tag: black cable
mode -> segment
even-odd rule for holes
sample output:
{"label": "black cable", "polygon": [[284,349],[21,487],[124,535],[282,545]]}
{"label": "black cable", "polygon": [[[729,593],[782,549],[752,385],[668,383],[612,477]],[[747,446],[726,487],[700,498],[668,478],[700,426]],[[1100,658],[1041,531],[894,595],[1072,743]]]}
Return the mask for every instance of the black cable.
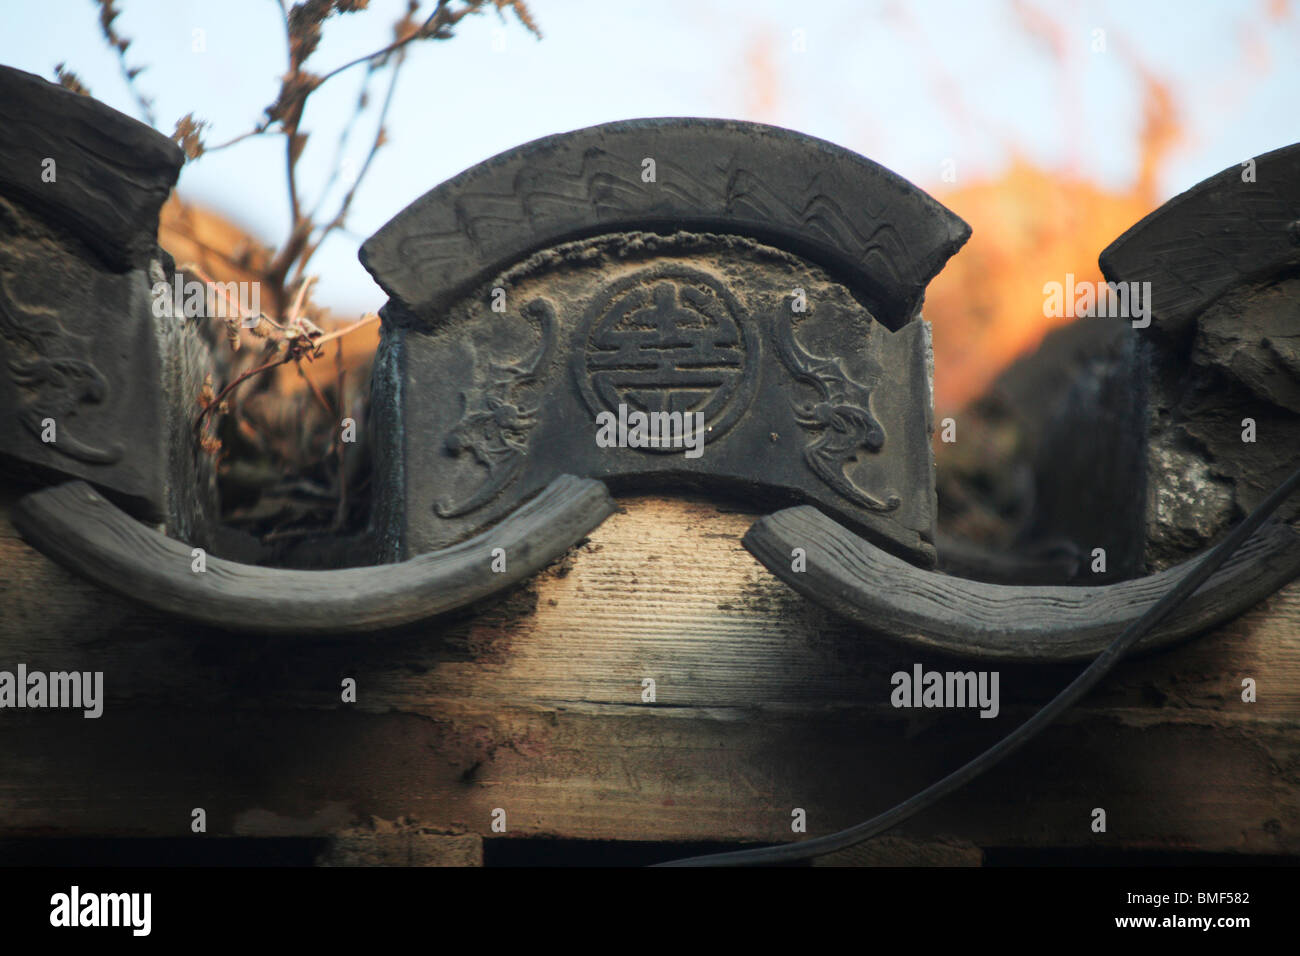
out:
{"label": "black cable", "polygon": [[1204,583],[1300,485],[1300,469],[1296,470],[1221,542],[1201,559],[1194,569],[1137,620],[1128,626],[1080,675],[1022,725],[987,750],[941,780],[876,817],[836,833],[781,846],[710,854],[664,862],[659,866],[733,866],[800,861],[840,850],[870,839],[915,815],[975,778],[1024,745],[1091,690],[1113,669],[1125,652]]}

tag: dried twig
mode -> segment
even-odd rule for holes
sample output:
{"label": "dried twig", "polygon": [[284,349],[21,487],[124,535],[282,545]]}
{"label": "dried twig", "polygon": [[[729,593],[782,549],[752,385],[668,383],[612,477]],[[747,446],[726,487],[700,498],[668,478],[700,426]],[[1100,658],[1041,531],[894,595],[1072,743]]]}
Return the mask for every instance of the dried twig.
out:
{"label": "dried twig", "polygon": [[386,121],[405,56],[399,52],[390,77],[390,81],[380,112],[375,137],[360,170],[350,185],[334,217],[319,233],[316,239],[303,250],[295,274],[295,279],[301,277],[308,263],[315,253],[333,231],[343,226],[355,196],[370,167],[375,156],[386,140]]}
{"label": "dried twig", "polygon": [[317,329],[313,332],[304,333],[288,325],[273,324],[284,333],[284,339],[279,343],[276,356],[266,363],[243,372],[223,388],[214,400],[204,404],[194,424],[195,431],[198,432],[206,416],[215,408],[219,408],[240,384],[264,372],[289,362],[320,357],[322,346],[379,320],[378,313],[370,313],[359,321],[342,329],[326,334]]}
{"label": "dried twig", "polygon": [[[230,380],[214,393],[211,376],[205,381],[193,427],[198,447],[224,461],[220,474],[229,482],[246,521],[283,538],[313,531],[285,526],[307,521],[317,530],[344,528],[369,482],[363,463],[353,458],[353,480],[348,479],[349,453],[337,430],[349,408],[348,377],[343,364],[343,337],[379,321],[373,312],[346,327],[323,331],[322,311],[312,305],[310,293],[317,278],[308,271],[315,255],[332,236],[352,236],[346,221],[380,150],[388,141],[390,107],[411,46],[422,40],[450,40],[453,29],[467,16],[493,9],[504,20],[508,12],[540,39],[540,34],[523,0],[432,0],[432,8],[418,0],[409,0],[387,43],[372,52],[315,73],[310,69],[327,21],[366,9],[366,0],[277,0],[286,60],[274,98],[253,127],[210,147],[204,141],[207,124],[192,112],[178,120],[172,135],[190,160],[269,133],[284,136],[283,172],[290,214],[289,230],[279,246],[262,258],[215,266],[218,272],[236,271],[259,284],[274,318],[261,311],[248,315],[228,290],[193,262],[178,268],[200,278],[225,301],[224,335],[236,354],[250,337],[263,340],[261,350],[248,349],[218,375]],[[297,174],[310,134],[302,125],[309,98],[328,81],[358,67],[366,68],[354,108],[341,129],[323,189],[309,202]],[[97,0],[102,35],[115,51],[124,75],[147,120],[155,125],[152,102],[134,86],[140,70],[126,63],[130,42],[115,30],[116,0]],[[311,396],[283,394],[268,404],[246,397],[245,384],[292,362]],[[377,119],[358,173],[337,189],[350,152],[357,155],[352,136],[364,113]],[[335,342],[335,381],[318,385],[305,368]],[[304,502],[299,483],[288,481],[289,474],[314,481],[325,504]],[[224,450],[212,423],[235,407],[232,430],[222,432],[232,447]],[[388,74],[383,100],[373,104],[370,95],[386,69]],[[80,82],[68,71],[59,72],[61,83],[75,90]]]}
{"label": "dried twig", "polygon": [[152,126],[158,126],[153,109],[153,99],[143,95],[135,80],[144,69],[144,67],[131,67],[126,60],[126,54],[132,41],[115,31],[114,23],[120,12],[114,6],[116,0],[96,0],[99,10],[99,21],[102,35],[106,41],[115,51],[123,77],[145,120]]}
{"label": "dried twig", "polygon": [[[346,517],[348,504],[348,491],[346,449],[348,443],[336,435],[334,445],[336,451],[339,494],[334,520],[330,529],[336,531],[343,526]],[[335,394],[338,400],[337,417],[341,423],[346,417],[344,404],[346,371],[343,364],[343,346],[342,339],[337,339],[335,354],[336,382]]]}

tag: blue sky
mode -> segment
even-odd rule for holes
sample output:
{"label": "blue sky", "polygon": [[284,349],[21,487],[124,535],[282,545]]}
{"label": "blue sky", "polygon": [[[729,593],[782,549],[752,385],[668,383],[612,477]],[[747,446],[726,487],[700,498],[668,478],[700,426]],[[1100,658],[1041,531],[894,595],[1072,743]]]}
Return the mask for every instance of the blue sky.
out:
{"label": "blue sky", "polygon": [[[994,174],[1017,154],[1050,168],[1074,169],[1104,185],[1122,188],[1137,174],[1142,68],[1170,83],[1188,135],[1160,175],[1162,199],[1248,157],[1300,139],[1300,13],[1277,0],[1242,2],[914,2],[734,0],[532,0],[530,7],[546,38],[538,42],[511,17],[504,23],[493,13],[466,19],[453,40],[414,47],[390,114],[389,137],[355,203],[348,233],[336,236],[312,262],[322,281],[317,300],[349,311],[376,307],[383,298],[355,259],[358,242],[423,192],[469,165],[538,136],[616,119],[662,115],[720,116],[776,123],[853,148],[927,188],[938,184],[942,161],[951,157],[961,178]],[[119,0],[118,30],[134,41],[128,59],[148,67],[139,83],[155,99],[160,128],[169,134],[177,118],[191,111],[213,124],[205,138],[214,143],[250,128],[272,97],[285,63],[283,33],[273,0]],[[96,7],[88,0],[1,0],[0,62],[52,78],[54,64],[65,61],[100,99],[130,114],[136,112],[113,57],[99,36]],[[288,227],[281,139],[267,136],[203,158],[184,169],[181,193],[215,207],[271,243],[281,241]],[[341,121],[352,107],[364,70],[339,76],[315,95],[303,126],[313,134],[300,169],[309,206],[328,170]],[[317,72],[383,45],[404,1],[372,0],[370,12],[330,22],[312,64]],[[359,164],[373,127],[361,126],[355,138],[354,166]],[[1105,50],[1093,50],[1098,30],[1105,31]],[[194,51],[195,30],[203,30],[204,50]]]}

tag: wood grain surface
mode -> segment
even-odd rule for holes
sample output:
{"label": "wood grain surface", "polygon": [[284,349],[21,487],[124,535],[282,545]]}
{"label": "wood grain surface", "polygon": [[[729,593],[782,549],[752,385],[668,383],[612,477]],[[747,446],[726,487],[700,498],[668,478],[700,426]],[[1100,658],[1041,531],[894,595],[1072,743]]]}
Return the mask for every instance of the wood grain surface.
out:
{"label": "wood grain surface", "polygon": [[[0,835],[333,836],[342,862],[417,852],[393,832],[520,839],[787,841],[793,808],[806,809],[810,836],[852,824],[927,785],[1010,730],[1077,673],[1078,665],[1000,663],[1001,712],[992,720],[973,711],[895,710],[889,703],[891,673],[913,666],[960,670],[990,665],[909,649],[832,616],[777,582],[739,543],[757,514],[698,499],[624,498],[621,508],[565,559],[472,617],[410,627],[376,640],[274,637],[186,625],[91,586],[24,544],[7,520],[0,527],[0,668],[104,670],[105,715],[91,721],[74,712],[0,710]],[[1211,634],[1122,664],[1112,678],[1063,721],[987,776],[891,834],[863,862],[974,862],[989,847],[1148,849],[1296,855],[1300,845],[1300,584],[1293,583]],[[192,808],[208,810],[208,835],[190,834]],[[357,680],[357,703],[340,703],[340,682]],[[1091,811],[1106,808],[1108,832],[1091,832]],[[1241,701],[1243,678],[1258,682],[1258,702]],[[368,831],[383,836],[369,856],[357,848]],[[506,810],[506,833],[491,830],[492,810]],[[642,701],[644,678],[655,679],[655,702]]]}

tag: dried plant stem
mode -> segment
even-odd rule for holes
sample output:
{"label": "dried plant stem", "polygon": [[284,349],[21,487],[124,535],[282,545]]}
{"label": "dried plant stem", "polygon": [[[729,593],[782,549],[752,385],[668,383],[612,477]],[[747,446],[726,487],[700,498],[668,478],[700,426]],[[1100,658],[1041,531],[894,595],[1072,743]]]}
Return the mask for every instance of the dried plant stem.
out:
{"label": "dried plant stem", "polygon": [[313,340],[312,343],[318,352],[321,347],[331,341],[337,340],[362,328],[378,322],[380,317],[378,313],[372,312],[367,314],[355,323],[342,329],[328,333],[319,338]]}
{"label": "dried plant stem", "polygon": [[405,57],[399,52],[397,61],[392,70],[388,86],[378,119],[378,123],[373,141],[360,170],[350,185],[334,217],[320,232],[316,239],[305,247],[301,254],[295,274],[295,279],[302,276],[310,260],[332,232],[343,226],[355,196],[385,138],[385,125]]}
{"label": "dried plant stem", "polygon": [[220,407],[228,396],[243,382],[270,369],[286,363],[291,360],[292,354],[287,351],[263,365],[247,370],[238,376],[223,388],[213,401],[202,408],[195,422],[194,429],[198,432],[205,418],[212,409]]}
{"label": "dried plant stem", "polygon": [[296,367],[299,375],[304,381],[318,402],[326,412],[332,415],[335,411],[330,405],[328,401],[313,380],[308,376],[304,367],[301,363],[297,363]]}
{"label": "dried plant stem", "polygon": [[[339,499],[332,528],[335,532],[343,526],[347,512],[348,496],[347,474],[345,454],[347,443],[339,437],[335,441],[338,471]],[[345,387],[346,371],[343,364],[343,342],[339,338],[336,342],[335,358],[336,380],[336,393],[338,401],[337,415],[341,424],[345,417]]]}
{"label": "dried plant stem", "polygon": [[308,291],[310,287],[318,278],[314,275],[306,277],[302,282],[298,289],[293,302],[287,314],[287,325],[291,325],[302,315],[302,308]]}
{"label": "dried plant stem", "polygon": [[465,9],[454,13],[448,13],[446,8],[449,0],[439,0],[438,4],[422,26],[375,52],[355,58],[329,71],[319,78],[318,86],[339,74],[364,63],[368,63],[386,56],[401,49],[417,39],[424,37],[436,37],[448,27],[454,25],[465,16],[478,9],[482,1],[470,3]]}
{"label": "dried plant stem", "polygon": [[[359,321],[342,329],[327,334],[288,340],[283,352],[264,364],[243,372],[223,388],[213,401],[201,409],[194,426],[196,434],[207,415],[214,407],[219,407],[230,394],[243,382],[255,376],[291,361],[301,362],[303,358],[315,358],[322,354],[322,347],[330,341],[336,341],[351,333],[379,321],[378,313],[369,313]],[[307,379],[314,391],[315,386]]]}

